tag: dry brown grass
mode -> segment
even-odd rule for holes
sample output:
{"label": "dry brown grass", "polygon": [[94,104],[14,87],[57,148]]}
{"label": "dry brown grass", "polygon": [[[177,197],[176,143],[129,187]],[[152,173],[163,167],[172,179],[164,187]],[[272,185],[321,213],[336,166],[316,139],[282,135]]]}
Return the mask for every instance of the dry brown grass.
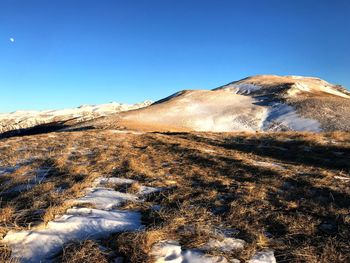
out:
{"label": "dry brown grass", "polygon": [[18,261],[17,260],[11,259],[11,249],[5,245],[1,244],[0,245],[0,263],[18,263]]}
{"label": "dry brown grass", "polygon": [[289,104],[297,108],[299,114],[305,117],[314,119],[318,121],[321,125],[324,131],[334,131],[339,130],[346,131],[350,131],[350,125],[349,121],[350,115],[349,109],[350,105],[350,99],[339,98],[335,96],[333,97],[313,96],[315,97],[297,97],[287,100]]}
{"label": "dry brown grass", "polygon": [[154,244],[162,240],[169,238],[168,234],[162,230],[155,229],[151,229],[145,232],[127,233],[123,233],[116,236],[107,242],[111,247],[115,249],[124,256],[127,255],[129,256],[127,258],[128,262],[151,262],[150,253]]}
{"label": "dry brown grass", "polygon": [[[0,140],[1,166],[13,166],[33,156],[24,167],[1,176],[0,228],[3,234],[12,229],[27,228],[42,225],[61,214],[72,205],[68,201],[84,194],[84,189],[90,186],[95,178],[102,176],[118,176],[139,181],[123,190],[136,193],[141,185],[163,187],[164,191],[149,196],[144,203],[127,203],[121,209],[134,209],[142,212],[145,231],[113,235],[99,242],[110,249],[108,256],[96,250],[96,258],[88,252],[89,246],[94,252],[97,246],[91,241],[66,248],[65,257],[73,262],[84,262],[89,257],[88,263],[109,260],[110,254],[121,255],[131,262],[150,262],[149,253],[155,242],[166,239],[177,239],[184,248],[194,248],[202,246],[211,238],[219,238],[227,230],[231,230],[233,237],[244,239],[247,243],[245,250],[223,253],[212,250],[211,254],[246,260],[256,251],[267,247],[274,249],[278,262],[349,262],[350,212],[350,190],[349,181],[336,178],[350,178],[350,134],[344,132],[315,134],[311,133],[170,133],[122,134],[94,130],[79,132],[53,133],[55,139],[45,134]],[[33,188],[14,194],[3,194],[12,187],[27,181],[26,173],[33,174],[37,168],[50,167],[46,180]],[[258,162],[275,163],[282,167],[262,166]],[[153,205],[159,205],[161,210],[154,210]]]}
{"label": "dry brown grass", "polygon": [[59,262],[66,263],[84,263],[89,262],[108,263],[108,253],[102,250],[99,244],[94,241],[90,240],[86,240],[78,242],[73,242],[65,245],[63,249],[62,255]]}
{"label": "dry brown grass", "polygon": [[15,215],[14,214],[15,211],[13,207],[9,206],[8,206],[0,209],[0,238],[2,238],[7,232],[9,227],[11,227],[11,224]]}

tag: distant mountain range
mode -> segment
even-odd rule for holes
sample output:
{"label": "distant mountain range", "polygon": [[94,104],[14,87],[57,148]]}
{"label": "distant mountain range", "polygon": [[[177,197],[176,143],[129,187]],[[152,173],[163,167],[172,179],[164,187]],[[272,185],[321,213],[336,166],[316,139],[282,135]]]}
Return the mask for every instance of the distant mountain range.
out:
{"label": "distant mountain range", "polygon": [[154,103],[149,101],[132,105],[114,103],[92,106],[84,106],[74,109],[43,111],[21,111],[5,114],[0,114],[0,133],[11,133],[25,129],[31,129],[37,126],[49,129],[54,125],[61,124],[58,128],[69,129],[89,127],[93,128],[132,129],[154,131],[208,131],[219,132],[242,131],[312,131],[316,132],[325,131],[350,131],[350,92],[338,85],[334,85],[318,78],[308,77],[290,76],[260,75],[246,78],[211,90],[183,90]]}
{"label": "distant mountain range", "polygon": [[0,113],[0,134],[11,133],[19,133],[28,129],[32,129],[35,127],[40,127],[49,129],[54,126],[60,128],[72,126],[82,122],[85,122],[96,118],[110,115],[125,111],[136,109],[148,106],[153,103],[150,101],[143,101],[145,102],[134,104],[123,104],[115,102],[97,105],[83,105],[77,108],[57,110],[33,111],[17,111],[9,113]]}

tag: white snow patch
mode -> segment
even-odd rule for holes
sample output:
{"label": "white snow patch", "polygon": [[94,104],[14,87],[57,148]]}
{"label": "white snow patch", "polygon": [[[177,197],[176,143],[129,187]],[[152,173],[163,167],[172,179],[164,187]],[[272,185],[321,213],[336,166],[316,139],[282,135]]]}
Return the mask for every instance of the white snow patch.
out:
{"label": "white snow patch", "polygon": [[93,183],[94,186],[102,185],[101,186],[109,184],[116,185],[127,184],[131,184],[137,181],[134,180],[125,178],[111,177],[108,178],[104,177],[100,177],[96,179],[95,179]]}
{"label": "white snow patch", "polygon": [[239,250],[243,249],[246,243],[244,240],[233,238],[227,237],[225,237],[221,240],[213,239],[213,238],[209,240],[210,241],[201,248],[205,250],[215,249],[219,250],[223,252],[229,252],[233,250]]}
{"label": "white snow patch", "polygon": [[87,193],[85,196],[75,200],[76,203],[87,204],[92,204],[99,209],[110,210],[128,201],[136,202],[141,201],[140,197],[154,193],[159,191],[162,189],[158,188],[141,185],[139,190],[138,190],[137,194],[133,194],[120,192],[110,188],[103,187],[103,185],[107,185],[109,184],[113,185],[130,184],[136,182],[135,180],[115,177],[107,178],[100,177],[96,179],[93,183],[94,187],[86,189]]}
{"label": "white snow patch", "polygon": [[217,257],[205,255],[204,253],[199,250],[195,250],[191,249],[183,250],[177,241],[169,240],[167,241],[162,241],[153,246],[151,254],[154,258],[154,263],[186,263],[184,262],[193,263],[224,263],[228,262],[226,258],[222,257]]}
{"label": "white snow patch", "polygon": [[294,96],[300,93],[301,92],[309,92],[311,91],[308,85],[304,83],[296,82],[288,91],[288,95],[293,96]]}
{"label": "white snow patch", "polygon": [[349,100],[350,96],[343,93],[334,89],[334,88],[328,86],[324,86],[320,88],[322,89],[321,90],[324,92],[332,94],[338,96],[345,98],[348,98]]}
{"label": "white snow patch", "polygon": [[263,130],[268,130],[277,131],[285,129],[289,129],[295,131],[313,131],[317,132],[321,131],[320,124],[317,120],[312,119],[304,118],[298,115],[295,109],[291,106],[284,104],[280,103],[276,103],[272,105],[266,118],[263,126]]}
{"label": "white snow patch", "polygon": [[161,188],[158,188],[146,186],[141,185],[141,186],[138,192],[138,195],[148,195],[161,191]]}
{"label": "white snow patch", "polygon": [[249,95],[253,92],[257,91],[261,89],[261,86],[256,85],[247,83],[240,83],[236,84],[231,84],[225,87],[225,90],[233,91],[236,94],[245,95]]}
{"label": "white snow patch", "polygon": [[[191,126],[194,130],[199,131],[225,132],[236,131],[253,131],[258,130],[262,127],[266,114],[266,108],[260,108],[260,109],[246,115],[242,114],[242,112],[238,111],[229,115],[225,114],[221,116],[221,113],[216,114],[215,111],[208,111],[205,115],[202,111],[201,118],[193,119],[187,122],[188,126]],[[194,116],[196,116],[198,112],[193,112]]]}
{"label": "white snow patch", "polygon": [[338,90],[331,84],[325,81],[318,78],[307,77],[295,76],[289,76],[293,79],[298,80],[294,84],[292,88],[289,93],[289,95],[295,95],[299,93],[300,91],[309,92],[322,92],[338,96],[345,98],[350,98],[350,96]]}
{"label": "white snow patch", "polygon": [[248,259],[248,263],[276,263],[276,258],[275,260],[274,252],[271,250],[267,250],[259,252],[258,252],[253,255],[253,256],[249,261]]}
{"label": "white snow patch", "polygon": [[9,244],[12,250],[12,256],[18,259],[22,262],[32,263],[47,261],[59,251],[64,244],[72,240],[82,240],[88,238],[100,238],[115,232],[137,230],[141,228],[141,214],[137,212],[123,211],[107,211],[84,208],[76,208],[74,209],[68,209],[65,215],[53,221],[49,222],[46,229],[40,230],[23,231],[17,232],[10,232],[5,236],[4,241]]}
{"label": "white snow patch", "polygon": [[101,187],[97,187],[95,188],[91,188],[87,189],[88,193],[83,197],[76,200],[75,199],[75,203],[86,204],[93,204],[95,208],[107,210],[110,210],[118,206],[127,201],[131,201],[135,202],[139,200],[137,196],[132,194],[119,192],[112,189],[105,188]]}

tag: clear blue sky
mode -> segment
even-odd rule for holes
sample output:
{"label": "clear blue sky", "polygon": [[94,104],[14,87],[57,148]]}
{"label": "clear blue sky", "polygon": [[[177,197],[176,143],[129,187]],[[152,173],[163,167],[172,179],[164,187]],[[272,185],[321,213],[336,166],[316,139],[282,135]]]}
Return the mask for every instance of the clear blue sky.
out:
{"label": "clear blue sky", "polygon": [[247,76],[256,74],[307,75],[320,77],[328,81],[350,87],[350,0],[136,0],[0,0],[0,112],[20,109],[35,109],[60,108],[114,101],[131,103],[149,99],[157,100],[181,89],[210,89]]}

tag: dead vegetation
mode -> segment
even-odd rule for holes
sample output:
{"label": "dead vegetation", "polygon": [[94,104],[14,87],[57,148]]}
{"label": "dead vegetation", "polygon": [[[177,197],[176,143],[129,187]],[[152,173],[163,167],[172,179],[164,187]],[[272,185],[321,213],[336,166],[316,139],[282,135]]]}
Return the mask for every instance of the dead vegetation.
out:
{"label": "dead vegetation", "polygon": [[287,100],[288,104],[294,106],[297,110],[300,115],[307,118],[311,118],[316,120],[320,122],[323,130],[327,131],[338,130],[346,131],[350,131],[350,122],[349,124],[350,113],[349,109],[350,105],[350,101],[349,99],[334,97],[315,96],[313,97],[307,97],[301,98],[297,97],[292,99]]}
{"label": "dead vegetation", "polygon": [[[91,240],[67,245],[62,252],[60,262],[110,262],[114,257],[122,256],[129,262],[151,262],[150,252],[153,245],[160,240],[175,239],[185,248],[197,248],[202,246],[211,238],[219,238],[224,235],[243,239],[248,243],[243,250],[228,252],[212,250],[210,254],[246,260],[256,251],[266,248],[274,249],[277,262],[350,262],[350,134],[345,132],[315,134],[310,133],[158,133],[131,134],[109,131],[90,130],[77,132],[64,132],[5,139],[0,141],[1,168],[0,173],[0,233],[3,237],[9,230],[14,230],[41,227],[71,206],[70,200],[82,195],[84,190],[99,176],[118,176],[139,181],[124,190],[133,193],[139,190],[140,184],[161,187],[164,191],[150,195],[144,203],[126,203],[123,208],[134,209],[142,212],[145,231],[117,234],[97,243]],[[48,171],[44,179],[30,188],[22,188],[18,191],[12,191],[17,185],[28,184],[28,179],[34,177],[40,168]],[[10,251],[4,245],[0,250],[2,257],[8,260]]]}
{"label": "dead vegetation", "polygon": [[108,263],[108,255],[107,251],[103,251],[98,243],[94,241],[90,240],[86,240],[79,242],[73,242],[66,245],[63,249],[62,254],[59,261],[63,263],[82,263],[91,262]]}

